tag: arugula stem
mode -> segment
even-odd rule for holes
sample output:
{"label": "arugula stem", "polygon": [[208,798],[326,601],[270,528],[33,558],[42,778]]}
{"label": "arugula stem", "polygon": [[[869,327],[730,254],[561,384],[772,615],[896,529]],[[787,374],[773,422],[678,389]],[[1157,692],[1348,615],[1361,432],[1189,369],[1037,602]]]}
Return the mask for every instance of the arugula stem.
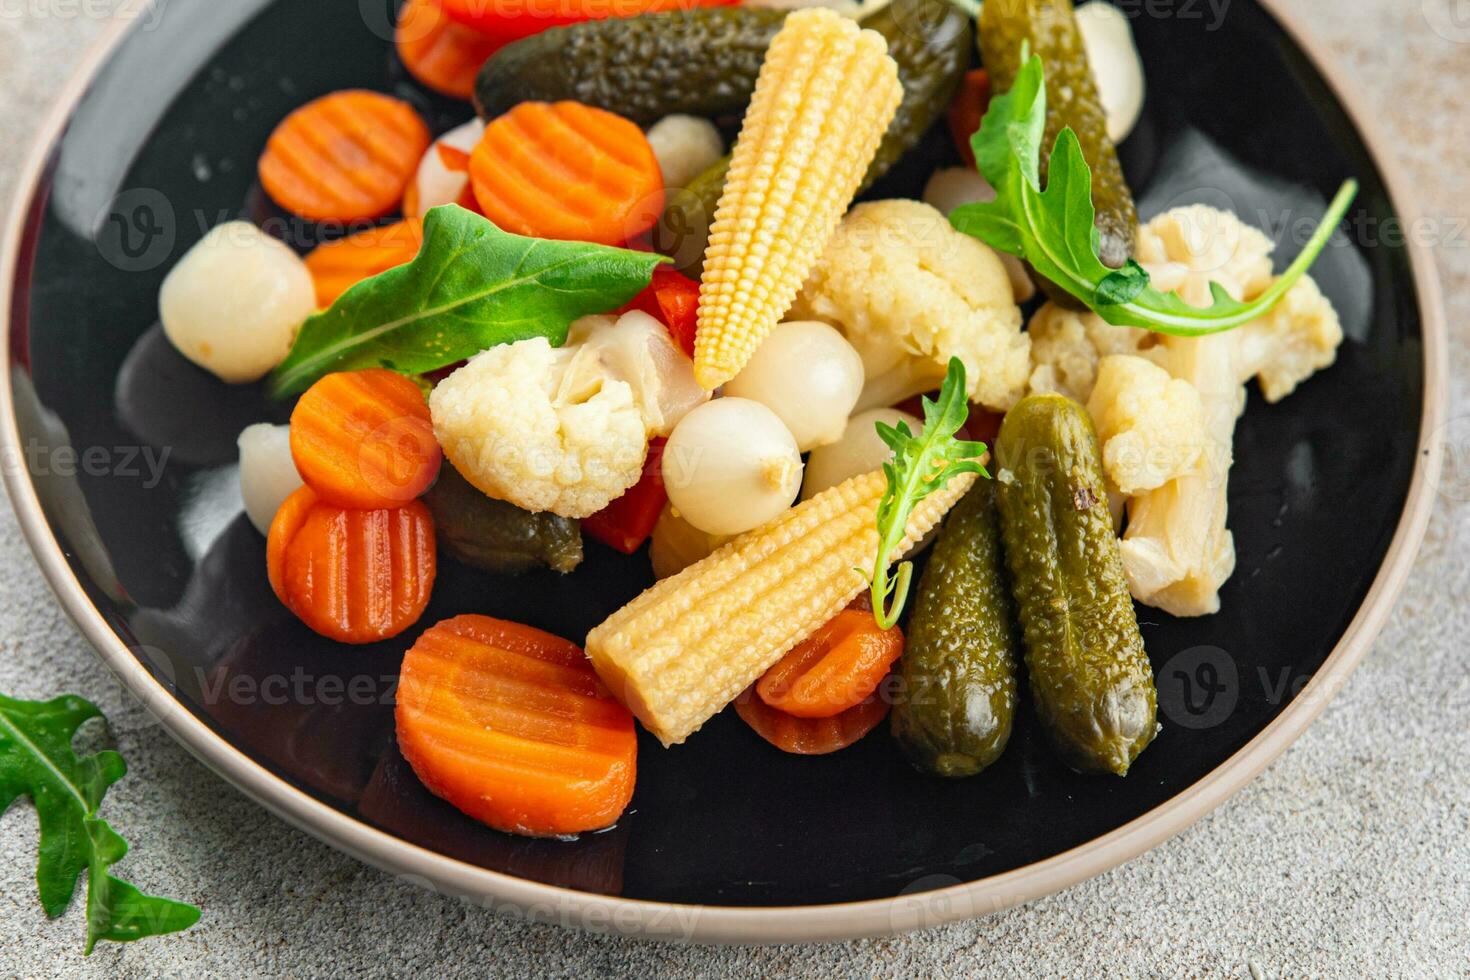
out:
{"label": "arugula stem", "polygon": [[[1309,269],[1345,216],[1358,191],[1358,182],[1352,178],[1343,182],[1314,233],[1298,256],[1267,290],[1236,313],[1214,318],[1209,326],[1196,326],[1197,318],[1176,317],[1160,311],[1142,308],[1131,302],[1116,307],[1155,320],[1153,331],[1181,336],[1204,336],[1229,330],[1250,322],[1269,312]],[[1107,321],[1109,306],[1097,311]]]}

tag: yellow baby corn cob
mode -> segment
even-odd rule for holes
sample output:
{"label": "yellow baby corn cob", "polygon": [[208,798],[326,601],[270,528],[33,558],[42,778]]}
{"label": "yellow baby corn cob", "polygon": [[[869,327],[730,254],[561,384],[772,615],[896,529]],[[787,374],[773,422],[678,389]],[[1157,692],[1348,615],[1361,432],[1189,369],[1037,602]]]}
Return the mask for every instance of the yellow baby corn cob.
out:
{"label": "yellow baby corn cob", "polygon": [[[586,651],[604,682],[666,746],[680,743],[743,691],[792,648],[837,614],[868,585],[863,569],[871,570],[878,543],[876,512],[888,482],[883,472],[873,471],[825,491],[767,525],[739,537],[700,562],[649,589],[588,634]],[[896,558],[925,536],[974,482],[973,474],[958,476],[916,506]]]}
{"label": "yellow baby corn cob", "polygon": [[827,9],[813,8],[792,13],[770,43],[736,146],[710,234],[700,292],[695,361],[696,380],[709,391],[734,377],[787,311],[856,191],[902,98],[902,85],[883,36]]}

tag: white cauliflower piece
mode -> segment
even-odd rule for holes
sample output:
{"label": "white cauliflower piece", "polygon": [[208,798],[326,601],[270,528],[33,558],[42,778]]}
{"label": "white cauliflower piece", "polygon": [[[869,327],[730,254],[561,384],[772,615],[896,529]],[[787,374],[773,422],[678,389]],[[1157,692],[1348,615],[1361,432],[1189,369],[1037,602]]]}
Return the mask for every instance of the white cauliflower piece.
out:
{"label": "white cauliflower piece", "polygon": [[1105,356],[1137,353],[1153,342],[1154,335],[1142,329],[1109,325],[1095,313],[1069,309],[1048,301],[1033,316],[1027,329],[1031,339],[1031,370],[1028,386],[1031,393],[1059,393],[1085,404],[1090,397],[1096,380],[1099,360]]}
{"label": "white cauliflower piece", "polygon": [[1131,496],[1157,488],[1192,471],[1207,441],[1203,406],[1198,392],[1190,383],[1170,376],[1163,368],[1139,356],[1110,355],[1098,363],[1096,384],[1087,407],[1097,430],[1105,471],[1113,487],[1123,494]]}
{"label": "white cauliflower piece", "polygon": [[629,313],[621,318],[589,317],[572,324],[566,345],[554,349],[544,337],[487,349],[434,388],[429,401],[435,433],[448,459],[467,480],[488,495],[533,512],[549,511],[570,519],[594,515],[638,482],[642,475],[650,435],[666,433],[706,395],[694,381],[692,363],[674,347],[662,325],[644,313]]}
{"label": "white cauliflower piece", "polygon": [[[1137,600],[1179,616],[1207,615],[1219,610],[1219,589],[1234,571],[1235,550],[1228,524],[1227,492],[1234,428],[1246,402],[1245,383],[1257,376],[1269,402],[1285,396],[1315,371],[1332,364],[1343,334],[1335,311],[1311,279],[1304,276],[1264,318],[1230,332],[1198,338],[1164,337],[1144,355],[1197,391],[1203,412],[1205,445],[1190,470],[1160,486],[1129,498],[1128,525],[1120,548],[1132,591]],[[1271,286],[1270,240],[1232,215],[1196,205],[1162,214],[1139,232],[1139,256],[1162,289],[1167,283],[1192,304],[1209,304],[1208,281],[1219,281],[1235,299],[1250,300]]]}
{"label": "white cauliflower piece", "polygon": [[1343,331],[1337,313],[1311,277],[1303,276],[1266,316],[1237,330],[1237,359],[1240,373],[1255,377],[1266,400],[1274,404],[1292,393],[1298,385],[1315,373],[1333,364],[1343,339]]}
{"label": "white cauliflower piece", "polygon": [[1231,296],[1241,300],[1253,298],[1268,288],[1273,278],[1271,255],[1274,245],[1262,231],[1245,224],[1234,214],[1203,205],[1189,205],[1160,214],[1138,230],[1136,258],[1150,274],[1151,284],[1160,291],[1176,293],[1193,306],[1211,306],[1210,281],[1218,282]]}
{"label": "white cauliflower piece", "polygon": [[935,208],[913,200],[887,200],[859,204],[842,220],[787,319],[823,319],[841,330],[863,358],[867,384],[855,411],[895,404],[910,396],[940,388],[952,355],[965,364],[970,397],[992,410],[1007,410],[1023,395],[1030,366],[1030,346],[1004,265],[996,253],[979,241],[955,230]]}

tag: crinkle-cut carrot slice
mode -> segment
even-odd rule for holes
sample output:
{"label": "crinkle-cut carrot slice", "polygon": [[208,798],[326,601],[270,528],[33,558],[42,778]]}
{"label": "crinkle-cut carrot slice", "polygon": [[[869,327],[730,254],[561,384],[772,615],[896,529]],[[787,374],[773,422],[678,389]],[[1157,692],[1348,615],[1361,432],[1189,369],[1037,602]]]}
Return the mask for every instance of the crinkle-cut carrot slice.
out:
{"label": "crinkle-cut carrot slice", "polygon": [[304,482],[326,502],[348,508],[371,509],[396,507],[416,499],[432,485],[442,462],[442,452],[434,436],[429,408],[420,387],[404,376],[382,368],[332,373],[317,381],[302,395],[291,416],[290,441],[293,459]]}
{"label": "crinkle-cut carrot slice", "polygon": [[416,257],[422,244],[422,222],[417,218],[388,225],[373,227],[321,245],[308,254],[304,260],[313,278],[318,308],[327,309],[344,293],[359,282],[411,261]]}
{"label": "crinkle-cut carrot slice", "polygon": [[417,501],[396,509],[362,510],[341,508],[321,501],[309,487],[303,487],[283,504],[271,528],[267,550],[269,579],[284,604],[315,632],[348,645],[372,643],[396,636],[417,622],[428,604],[436,572],[434,523],[426,507]]}
{"label": "crinkle-cut carrot slice", "polygon": [[639,126],[613,113],[574,102],[525,102],[488,123],[481,141],[470,157],[471,184],[481,212],[504,230],[532,237],[618,245],[645,232],[662,213],[664,201],[662,175],[652,149]]}
{"label": "crinkle-cut carrot slice", "polygon": [[828,718],[802,718],[769,707],[751,687],[735,701],[737,713],[760,737],[782,751],[802,755],[820,755],[833,753],[854,744],[878,726],[886,716],[890,706],[879,694],[873,694],[854,707]]}
{"label": "crinkle-cut carrot slice", "polygon": [[260,181],[271,198],[288,211],[317,222],[350,222],[376,219],[397,209],[431,139],[428,127],[408,103],[379,93],[362,90],[348,90],[326,95],[296,110],[280,123],[270,138],[259,162]]}
{"label": "crinkle-cut carrot slice", "polygon": [[576,644],[526,626],[479,615],[464,615],[440,623],[426,631],[406,654],[401,670],[396,712],[399,748],[421,780],[433,792],[472,817],[502,831],[532,836],[564,836],[605,828],[616,821],[631,800],[636,774],[636,735],[631,714],[612,697]]}
{"label": "crinkle-cut carrot slice", "polygon": [[405,67],[418,81],[437,92],[455,98],[468,100],[473,97],[476,77],[487,59],[505,43],[453,20],[445,13],[439,0],[408,0],[401,10],[395,34],[396,47]]}
{"label": "crinkle-cut carrot slice", "polygon": [[848,608],[784,656],[756,684],[757,695],[769,706],[801,718],[828,718],[854,707],[872,695],[904,651],[904,635],[899,628],[880,630],[871,612]]}

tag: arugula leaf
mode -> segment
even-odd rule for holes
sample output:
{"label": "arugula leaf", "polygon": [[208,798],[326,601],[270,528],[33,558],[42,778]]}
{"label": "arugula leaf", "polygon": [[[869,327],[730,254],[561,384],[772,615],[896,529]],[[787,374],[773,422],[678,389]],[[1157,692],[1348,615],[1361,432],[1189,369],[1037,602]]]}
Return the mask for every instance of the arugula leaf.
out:
{"label": "arugula leaf", "polygon": [[914,507],[926,497],[944,487],[954,477],[967,472],[990,476],[979,460],[988,450],[984,443],[955,439],[956,432],[963,426],[969,414],[965,368],[959,358],[952,358],[937,403],[923,397],[924,426],[921,435],[915,436],[904,421],[894,427],[881,422],[875,423],[879,436],[894,452],[894,457],[883,465],[888,484],[877,511],[879,546],[872,575],[871,597],[875,620],[882,629],[893,628],[903,612],[912,579],[913,563],[906,561],[899,564],[895,581],[889,578],[889,560],[904,539]]}
{"label": "arugula leaf", "polygon": [[295,395],[329,372],[381,367],[415,375],[439,369],[497,345],[542,336],[560,347],[572,320],[621,306],[649,284],[654,267],[670,260],[660,255],[580,242],[540,240],[503,232],[487,219],[455,204],[432,209],[425,218],[423,244],[414,261],[370,278],[349,289],[329,309],[306,320],[284,362],[270,376],[267,389],[272,397]]}
{"label": "arugula leaf", "polygon": [[80,725],[102,714],[92,703],[70,694],[47,702],[20,701],[0,695],[0,815],[23,794],[32,798],[41,824],[37,880],[42,907],[50,918],[60,917],[70,905],[78,876],[85,870],[88,878],[86,954],[90,955],[98,940],[125,942],[190,928],[200,918],[200,910],[190,905],[147,895],[106,872],[127,853],[128,845],[96,812],[106,791],[127,772],[119,753],[109,750],[79,758],[70,745]]}
{"label": "arugula leaf", "polygon": [[1000,250],[1024,258],[1038,273],[1092,309],[1108,323],[1183,336],[1200,336],[1236,328],[1267,313],[1311,267],[1356,196],[1357,181],[1345,181],[1316,231],[1299,256],[1267,291],[1248,303],[1235,300],[1217,283],[1211,283],[1212,304],[1203,308],[1190,305],[1177,295],[1152,288],[1147,272],[1134,261],[1117,271],[1104,265],[1099,257],[1091,191],[1091,173],[1073,129],[1064,129],[1057,138],[1044,191],[1039,184],[1039,157],[1046,112],[1044,69],[1040,56],[1027,59],[1010,91],[993,99],[972,142],[978,168],[998,193],[995,201],[960,206],[949,216],[954,227]]}

